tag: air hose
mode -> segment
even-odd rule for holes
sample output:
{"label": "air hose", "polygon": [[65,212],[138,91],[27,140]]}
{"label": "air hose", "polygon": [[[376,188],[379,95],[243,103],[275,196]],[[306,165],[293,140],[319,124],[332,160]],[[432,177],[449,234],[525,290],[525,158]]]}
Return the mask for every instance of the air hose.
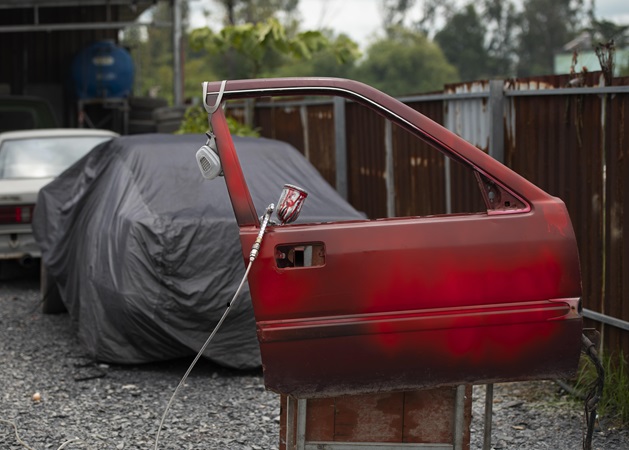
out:
{"label": "air hose", "polygon": [[199,351],[174,391],[170,399],[162,416],[155,440],[154,450],[158,450],[159,438],[164,422],[168,412],[178,392],[185,382],[194,367],[214,337],[225,320],[231,309],[235,303],[242,288],[247,278],[253,263],[257,257],[269,221],[275,207],[272,202],[267,208],[264,216],[262,220],[260,229],[252,248],[249,257],[249,261],[244,275],[234,295],[231,300],[227,305],[226,309],[215,327],[206,341]]}

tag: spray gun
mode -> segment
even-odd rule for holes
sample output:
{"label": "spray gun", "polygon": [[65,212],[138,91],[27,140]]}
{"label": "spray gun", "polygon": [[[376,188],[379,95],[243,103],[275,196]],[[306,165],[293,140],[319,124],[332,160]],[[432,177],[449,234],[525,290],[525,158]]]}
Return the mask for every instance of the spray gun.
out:
{"label": "spray gun", "polygon": [[265,214],[262,219],[260,230],[253,245],[250,253],[249,258],[250,264],[257,258],[262,241],[265,232],[271,216],[275,207],[275,206],[272,202],[267,208]]}
{"label": "spray gun", "polygon": [[[281,226],[292,222],[297,219],[301,211],[304,202],[308,194],[305,190],[296,186],[289,184],[285,184],[279,199],[278,204],[277,215],[280,220]],[[260,230],[250,252],[249,259],[251,263],[257,258],[262,241],[264,235],[271,216],[276,206],[272,202],[267,208],[264,216],[262,217]]]}

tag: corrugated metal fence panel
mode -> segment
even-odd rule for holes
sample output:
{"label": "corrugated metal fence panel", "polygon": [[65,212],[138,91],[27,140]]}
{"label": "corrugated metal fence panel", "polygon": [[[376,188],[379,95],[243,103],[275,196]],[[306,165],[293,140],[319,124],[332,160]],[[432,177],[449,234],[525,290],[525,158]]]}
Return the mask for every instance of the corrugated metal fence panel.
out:
{"label": "corrugated metal fence panel", "polygon": [[445,187],[444,156],[429,145],[422,142],[405,130],[395,126],[393,130],[393,145],[394,173],[396,197],[396,216],[422,216],[446,213],[446,192]]}
{"label": "corrugated metal fence panel", "polygon": [[[243,104],[234,102],[229,103],[226,109],[227,116],[231,117],[235,119],[242,124],[245,122],[245,113]],[[259,128],[258,131],[261,131],[261,128],[258,122],[260,119],[259,111],[255,109],[255,128]]]}
{"label": "corrugated metal fence panel", "polygon": [[[272,108],[255,108],[254,119],[255,127],[261,136],[272,139],[275,138],[276,132],[274,128],[275,124],[273,118],[274,116]],[[230,115],[232,115],[243,124],[245,120],[244,106],[238,110],[230,109]]]}
{"label": "corrugated metal fence panel", "polygon": [[[490,120],[488,104],[488,98],[484,97],[478,98],[463,98],[444,101],[445,107],[444,126],[475,146],[487,153],[489,149],[490,125]],[[480,82],[468,83],[449,88],[448,93],[470,94],[475,93],[489,93],[489,86],[487,82],[478,81]]]}
{"label": "corrugated metal fence panel", "polygon": [[346,103],[346,112],[347,154],[348,180],[348,190],[349,202],[358,210],[364,212],[371,218],[382,218],[387,217],[387,200],[385,171],[386,165],[385,142],[385,119],[376,113],[356,103]]}
{"label": "corrugated metal fence panel", "polygon": [[444,107],[442,101],[409,101],[405,102],[408,106],[428,117],[434,121],[438,123],[443,125],[444,121]]}
{"label": "corrugated metal fence panel", "polygon": [[[378,115],[357,104],[347,103],[346,125],[348,156],[348,179],[350,202],[373,218],[386,216],[386,193],[384,120]],[[393,134],[394,169],[396,208],[396,216],[441,214],[446,212],[444,157],[428,145],[411,138],[407,132],[395,127]],[[255,123],[263,136],[289,142],[305,155],[331,185],[336,185],[336,158],[335,151],[333,105],[303,104],[306,109],[306,117],[299,106],[258,107],[255,111]],[[474,212],[482,209],[482,202],[472,172],[455,163],[450,166],[452,201],[452,212]],[[410,102],[410,106],[439,123],[444,121],[442,101],[427,102]],[[239,116],[238,109],[231,109],[232,115]]]}
{"label": "corrugated metal fence panel", "polygon": [[309,105],[306,110],[307,130],[307,157],[331,186],[335,186],[336,182],[336,166],[335,137],[333,105]]}
{"label": "corrugated metal fence panel", "polygon": [[466,213],[487,212],[487,207],[482,196],[480,188],[473,172],[462,164],[452,160],[450,163],[451,207],[451,213]]}
{"label": "corrugated metal fence panel", "polygon": [[299,107],[291,106],[282,106],[278,107],[270,107],[256,108],[255,113],[255,123],[260,128],[260,132],[262,136],[283,141],[289,143],[297,149],[303,154],[304,152],[304,134]]}
{"label": "corrugated metal fence panel", "polygon": [[[410,135],[407,131],[394,126],[393,133],[393,146],[396,216],[408,216],[436,214],[446,213],[446,200],[444,162],[444,157],[427,144]],[[439,101],[425,102],[407,102],[407,105],[439,123],[443,123],[443,102]]]}
{"label": "corrugated metal fence panel", "polygon": [[[311,162],[331,186],[335,186],[336,178],[335,135],[334,125],[333,104],[309,104],[304,101],[303,105],[286,107],[282,106],[272,107],[265,105],[255,108],[255,126],[263,137],[281,140],[290,143]],[[244,124],[244,107],[235,105],[230,108],[230,114]]]}
{"label": "corrugated metal fence panel", "polygon": [[[490,129],[490,112],[488,106],[488,98],[483,98],[459,99],[445,101],[444,126],[486,153],[489,151]],[[451,208],[451,213],[468,212],[478,212],[486,209],[479,188],[472,171],[460,164],[453,161],[450,166]],[[472,82],[450,87],[448,93],[470,94],[475,93],[489,93],[489,84],[485,81]]]}
{"label": "corrugated metal fence panel", "polygon": [[[407,132],[395,127],[393,147],[394,151],[396,202],[396,212],[398,216],[444,214],[449,212],[454,213],[479,212],[485,209],[478,185],[471,170],[454,161],[450,160],[450,165],[446,167],[446,157],[431,146],[413,137]],[[414,101],[406,104],[442,125],[445,119],[443,102],[439,101],[422,102]],[[448,208],[446,184],[448,179],[450,184],[450,211]]]}
{"label": "corrugated metal fence panel", "polygon": [[[607,167],[606,230],[606,268],[607,276],[606,293],[603,312],[608,315],[629,322],[629,238],[625,237],[624,218],[629,218],[629,94],[617,94],[611,98],[608,110],[609,116],[606,122],[609,127],[606,137],[609,141]],[[629,357],[629,332],[607,325],[604,332],[605,347],[617,351],[622,351],[625,357]]]}
{"label": "corrugated metal fence panel", "polygon": [[512,97],[508,103],[509,129],[506,135],[506,164],[517,172],[553,195],[560,197],[566,204],[572,219],[579,247],[583,278],[584,307],[600,312],[602,289],[602,193],[601,104],[598,96],[591,95],[587,96],[561,96],[540,96]]}

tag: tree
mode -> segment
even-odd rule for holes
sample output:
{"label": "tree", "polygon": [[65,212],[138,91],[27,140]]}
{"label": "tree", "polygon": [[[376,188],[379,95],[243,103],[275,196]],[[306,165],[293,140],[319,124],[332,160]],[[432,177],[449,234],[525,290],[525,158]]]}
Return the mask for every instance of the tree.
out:
{"label": "tree", "polygon": [[[297,61],[293,60],[287,61],[277,66],[270,68],[264,76],[275,77],[304,76],[319,76],[349,78],[353,78],[357,61],[360,56],[358,45],[347,36],[343,34],[336,36],[329,30],[322,31],[327,38],[330,44],[328,47],[312,55],[310,59]],[[338,53],[345,53],[339,60]]]}
{"label": "tree", "polygon": [[356,77],[360,80],[392,95],[400,95],[441,90],[444,84],[458,81],[458,74],[456,68],[447,62],[440,48],[432,42],[422,33],[409,30],[401,27],[391,29],[388,37],[378,40],[368,47],[366,60],[357,68]]}
{"label": "tree", "polygon": [[[173,101],[173,70],[172,47],[172,29],[168,27],[147,27],[145,33],[136,26],[124,31],[122,43],[130,49],[135,65],[136,71],[134,85],[134,96],[157,95]],[[172,18],[172,4],[168,2],[158,2],[150,11],[155,22],[170,22]],[[182,0],[180,4],[182,9],[182,27],[186,28],[188,21],[189,9],[188,0]],[[191,74],[193,80],[195,72],[184,66],[184,79],[187,85],[191,85],[186,75]],[[186,88],[184,93],[188,96],[192,94],[191,89]],[[212,75],[206,71],[205,75]]]}
{"label": "tree", "polygon": [[383,27],[386,33],[395,33],[395,29],[399,27],[407,27],[413,30],[422,32],[428,36],[433,36],[437,22],[444,20],[449,20],[456,10],[456,0],[420,0],[421,15],[414,21],[409,19],[411,11],[416,4],[416,0],[381,0],[383,15]]}
{"label": "tree", "polygon": [[486,29],[484,28],[473,4],[468,4],[462,11],[455,14],[435,36],[434,40],[441,48],[448,61],[457,68],[462,81],[471,81],[486,77],[490,74],[489,54],[485,46],[485,39]]}
{"label": "tree", "polygon": [[555,52],[559,50],[585,28],[585,9],[584,0],[524,0],[521,17],[521,31],[518,51],[519,59],[516,73],[520,76],[540,75],[552,73],[553,69]]}
{"label": "tree", "polygon": [[283,12],[289,16],[296,12],[299,0],[216,0],[224,7],[226,12],[225,23],[226,26],[247,23],[256,23],[265,21],[273,17],[277,18],[278,12]]}
{"label": "tree", "polygon": [[422,14],[420,19],[414,25],[417,30],[423,32],[428,36],[432,36],[435,31],[437,23],[441,20],[445,20],[448,21],[453,15],[457,8],[456,1],[454,0],[422,0]]}
{"label": "tree", "polygon": [[327,38],[319,31],[305,31],[297,34],[293,37],[288,36],[284,27],[274,17],[262,22],[227,26],[217,33],[208,28],[193,30],[190,36],[191,47],[196,50],[204,49],[212,54],[229,55],[229,52],[234,51],[242,57],[247,64],[248,78],[258,77],[264,69],[264,63],[267,58],[279,55],[284,55],[299,60],[309,60],[312,55],[325,49],[332,48],[339,63],[352,56],[357,50],[357,45],[350,40],[337,46],[333,47]]}
{"label": "tree", "polygon": [[629,46],[629,25],[620,25],[610,21],[604,20],[599,20],[592,18],[591,25],[589,30],[592,37],[592,42],[608,42],[613,40],[617,48],[621,48]]}
{"label": "tree", "polygon": [[[455,65],[464,79],[469,80],[481,77],[502,76],[512,76],[515,72],[517,37],[519,18],[514,6],[513,0],[480,0],[460,8],[455,0],[381,0],[384,13],[383,24],[385,32],[395,34],[398,27],[404,26],[429,36],[434,35],[435,41],[441,46],[449,61]],[[419,18],[414,21],[410,20],[411,11],[419,4],[421,10]],[[436,26],[445,20],[445,25],[439,30]]]}
{"label": "tree", "polygon": [[396,27],[404,26],[404,21],[409,11],[415,3],[415,0],[381,0],[381,4],[383,13],[383,26],[385,30]]}
{"label": "tree", "polygon": [[515,75],[515,67],[517,59],[517,47],[520,17],[516,11],[514,4],[511,0],[483,0],[481,3],[481,17],[486,31],[485,42],[485,46],[488,56],[488,71],[491,76],[509,77]]}
{"label": "tree", "polygon": [[185,62],[184,69],[184,98],[188,101],[191,99],[200,99],[202,95],[202,82],[215,80],[221,78],[215,69],[211,59],[205,55],[194,57],[188,57]]}

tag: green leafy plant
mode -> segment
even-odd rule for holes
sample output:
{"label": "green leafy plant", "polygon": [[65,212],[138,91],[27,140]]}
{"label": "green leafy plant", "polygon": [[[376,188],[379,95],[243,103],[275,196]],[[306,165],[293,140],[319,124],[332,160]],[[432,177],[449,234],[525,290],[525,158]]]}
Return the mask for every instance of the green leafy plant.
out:
{"label": "green leafy plant", "polygon": [[227,117],[227,123],[229,128],[232,135],[254,137],[259,137],[260,135],[258,130],[256,127],[255,129],[245,124],[243,124],[234,118],[232,117]]}
{"label": "green leafy plant", "polygon": [[[598,406],[598,410],[599,416],[604,417],[621,426],[629,425],[629,373],[627,369],[627,362],[622,353],[617,358],[612,355],[604,355],[601,359],[602,365],[605,371],[605,381],[602,397]],[[577,378],[574,383],[575,391],[583,397],[588,392],[595,381],[597,376],[596,368],[587,358],[582,357]]]}
{"label": "green leafy plant", "polygon": [[226,26],[217,33],[208,27],[196,29],[191,32],[189,40],[191,48],[196,51],[204,50],[212,54],[226,54],[233,50],[247,59],[251,65],[250,78],[258,77],[262,69],[265,56],[272,52],[276,52],[290,57],[295,60],[306,60],[311,59],[313,55],[327,49],[331,49],[340,64],[359,55],[358,45],[349,39],[332,43],[324,34],[318,31],[307,31],[299,33],[292,37],[288,35],[283,25],[274,17],[261,22]]}
{"label": "green leafy plant", "polygon": [[[206,133],[209,128],[207,112],[202,107],[197,105],[193,105],[186,110],[180,127],[174,134]],[[259,131],[241,123],[233,117],[227,117],[227,121],[229,129],[232,135],[255,137],[260,137]]]}

